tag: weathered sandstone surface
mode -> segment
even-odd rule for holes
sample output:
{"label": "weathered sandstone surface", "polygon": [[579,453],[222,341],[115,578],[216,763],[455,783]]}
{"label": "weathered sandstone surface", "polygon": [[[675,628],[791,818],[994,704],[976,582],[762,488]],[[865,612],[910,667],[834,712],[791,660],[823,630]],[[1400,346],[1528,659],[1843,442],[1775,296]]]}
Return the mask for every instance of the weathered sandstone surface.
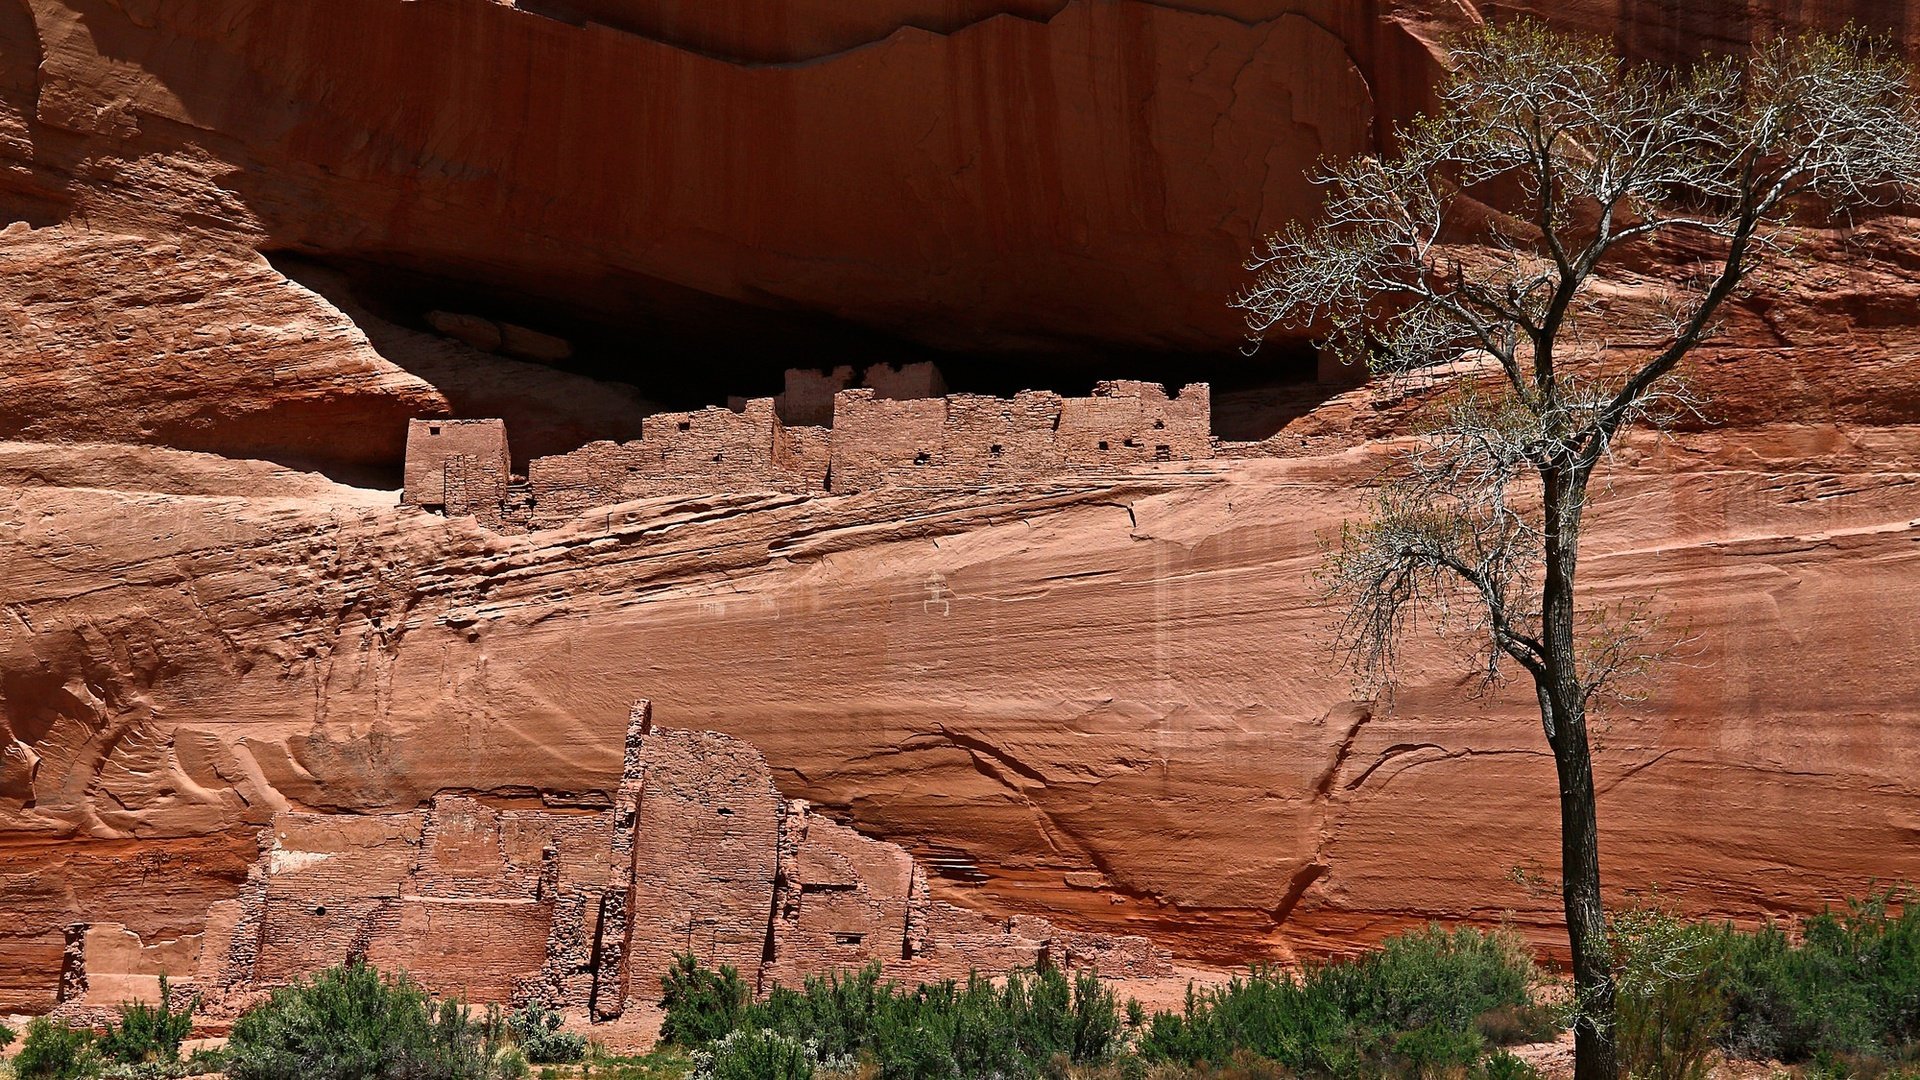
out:
{"label": "weathered sandstone surface", "polygon": [[[11,909],[9,1000],[44,1005],[53,995],[66,924],[106,912],[149,942],[196,931],[211,904],[235,898],[276,813],[405,813],[446,792],[563,793],[614,786],[622,765],[624,700],[641,686],[681,724],[730,732],[764,749],[782,791],[921,854],[940,894],[992,912],[1039,912],[1072,927],[1149,933],[1185,954],[1227,959],[1347,945],[1426,918],[1493,917],[1511,908],[1524,926],[1551,928],[1554,906],[1507,881],[1553,851],[1552,774],[1522,693],[1475,696],[1455,665],[1430,664],[1387,706],[1359,702],[1329,662],[1308,576],[1324,532],[1355,506],[1372,450],[1137,469],[1132,480],[1018,486],[967,495],[886,491],[846,497],[743,495],[630,503],[560,529],[511,538],[352,492],[223,494],[231,465],[207,458],[208,494],[52,486],[29,461],[68,458],[68,448],[14,448],[0,552],[7,589],[4,891]],[[1600,732],[1608,861],[1620,886],[1652,886],[1694,909],[1741,915],[1798,910],[1881,880],[1917,874],[1912,589],[1920,574],[1913,428],[1840,420],[1709,431],[1630,454],[1598,519],[1587,564],[1597,598],[1647,598],[1700,642]]]}
{"label": "weathered sandstone surface", "polygon": [[[518,536],[398,504],[408,418],[503,417],[521,454],[638,437],[648,377],[679,359],[632,355],[613,384],[529,362],[562,346],[507,334],[523,317],[365,296],[366,265],[409,270],[682,339],[797,310],[951,348],[1218,349],[1239,334],[1221,303],[1252,234],[1312,208],[1299,170],[1316,155],[1361,148],[1424,98],[1433,35],[1476,14],[1454,4],[828,3],[422,0],[0,0],[0,204],[12,224],[0,238],[0,665],[0,1010],[53,1004],[76,922],[120,925],[93,935],[127,975],[196,957],[212,913],[243,910],[276,822],[319,819],[353,837],[620,791],[632,698],[650,697],[667,725],[746,739],[825,836],[898,844],[928,870],[928,898],[1006,919],[1043,914],[1062,933],[1146,934],[1185,957],[1224,961],[1344,948],[1430,918],[1514,919],[1550,944],[1556,904],[1509,879],[1553,862],[1553,769],[1518,688],[1482,693],[1435,649],[1390,702],[1362,700],[1334,666],[1309,573],[1418,397],[1384,387],[1337,394],[1306,386],[1280,434],[1246,454],[960,491],[888,488],[847,495],[704,492],[615,504]],[[1610,880],[1732,917],[1796,911],[1920,871],[1920,378],[1920,252],[1907,217],[1819,235],[1730,322],[1727,341],[1693,366],[1715,422],[1625,450],[1583,563],[1595,600],[1648,601],[1690,645],[1597,734]],[[1553,8],[1646,54],[1770,33],[1784,4],[1594,3]],[[1920,40],[1901,5],[1794,5],[1819,20],[1854,16]],[[1654,289],[1658,274],[1617,281],[1623,312]],[[548,941],[512,939],[530,965],[546,965]]]}
{"label": "weathered sandstone surface", "polygon": [[260,852],[236,898],[210,904],[203,928],[149,943],[116,921],[92,920],[67,926],[58,1009],[69,1018],[95,1020],[129,998],[154,998],[165,974],[199,999],[204,1016],[232,1017],[275,987],[356,955],[385,970],[406,968],[430,991],[492,1002],[537,1000],[601,1023],[626,1019],[625,1028],[651,1026],[660,975],[681,952],[738,970],[757,991],[821,972],[875,965],[901,980],[965,979],[971,972],[1052,966],[1128,980],[1172,975],[1168,953],[1144,939],[1062,931],[1039,917],[995,921],[931,896],[925,871],[900,849],[813,815],[804,801],[782,799],[758,750],[728,735],[653,727],[649,702],[640,701],[627,718],[621,774],[611,787],[539,794],[441,792],[423,809],[384,814],[279,812],[260,833]]}

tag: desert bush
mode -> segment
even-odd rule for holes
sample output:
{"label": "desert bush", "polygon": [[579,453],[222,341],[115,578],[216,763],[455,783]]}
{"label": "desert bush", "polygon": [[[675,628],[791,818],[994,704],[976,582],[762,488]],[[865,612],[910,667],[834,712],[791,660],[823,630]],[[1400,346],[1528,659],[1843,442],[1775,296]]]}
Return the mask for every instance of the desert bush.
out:
{"label": "desert bush", "polygon": [[[662,1044],[656,1045],[649,1053],[638,1055],[620,1055],[611,1053],[601,1044],[591,1041],[578,1074],[584,1080],[687,1080],[692,1070],[691,1058],[683,1048]],[[544,1066],[539,1071],[540,1080],[561,1080],[562,1076],[577,1075],[552,1066]]]}
{"label": "desert bush", "polygon": [[1422,1074],[1470,1067],[1483,1053],[1486,1041],[1479,1028],[1482,1018],[1495,1014],[1517,1015],[1533,1006],[1529,990],[1537,975],[1522,947],[1507,934],[1433,928],[1388,939],[1379,950],[1349,960],[1309,966],[1297,976],[1271,969],[1258,969],[1221,987],[1189,991],[1183,1011],[1156,1013],[1139,1043],[1145,1056],[1159,1061],[1226,1063],[1242,1049],[1308,1075],[1345,1077],[1386,1072]]}
{"label": "desert bush", "polygon": [[1141,1052],[1149,1059],[1168,1062],[1224,1065],[1243,1049],[1298,1071],[1347,1076],[1359,1070],[1352,1022],[1329,995],[1309,988],[1315,973],[1310,969],[1300,981],[1282,971],[1256,968],[1245,977],[1236,977],[1223,987],[1196,989],[1190,986],[1182,1012],[1156,1012],[1140,1042]]}
{"label": "desert bush", "polygon": [[1685,921],[1655,907],[1634,907],[1613,913],[1609,935],[1614,957],[1616,1041],[1622,1070],[1637,1080],[1705,1080],[1725,1021],[1726,1005],[1722,990],[1724,938],[1714,927]]}
{"label": "desert bush", "polygon": [[491,1080],[526,1080],[530,1073],[529,1058],[520,1047],[507,1047],[499,1052],[494,1059],[491,1071]]}
{"label": "desert bush", "polygon": [[481,1080],[487,1072],[491,1056],[484,1030],[459,1001],[435,1002],[404,973],[388,978],[364,964],[351,962],[274,992],[268,1001],[244,1015],[235,1025],[227,1049],[227,1073],[235,1080]]}
{"label": "desert bush", "polygon": [[561,1030],[562,1018],[558,1012],[540,1003],[530,1002],[506,1017],[506,1024],[527,1061],[536,1064],[574,1063],[580,1061],[585,1054],[587,1043],[586,1036]]}
{"label": "desert bush", "polygon": [[[686,1045],[704,1036],[709,1044],[733,1031],[770,1032],[812,1047],[823,1060],[869,1060],[882,1080],[914,1080],[981,1076],[1032,1077],[1108,1060],[1123,1044],[1123,1019],[1113,992],[1089,972],[1071,978],[1056,970],[1012,973],[998,983],[977,975],[962,983],[951,980],[909,988],[881,980],[877,963],[860,971],[808,978],[800,988],[776,988],[763,1003],[745,1004],[746,994],[726,968],[711,973],[683,956],[663,981],[674,1042]],[[769,1049],[751,1040],[746,1044],[755,1054]]]}
{"label": "desert bush", "polygon": [[1540,1080],[1541,1074],[1538,1069],[1526,1061],[1501,1048],[1490,1054],[1477,1065],[1471,1073],[1473,1080]]}
{"label": "desert bush", "polygon": [[1111,990],[1088,972],[1071,979],[1056,970],[1010,973],[999,986],[984,977],[922,985],[911,990],[880,981],[877,964],[851,976],[809,979],[800,991],[776,991],[765,1003],[748,1009],[747,1021],[796,1037],[817,1038],[823,1054],[846,1057],[865,1054],[875,1060],[883,1080],[986,1076],[1038,1076],[1054,1063],[1089,1064],[1105,1060],[1120,1043],[1121,1015]]}
{"label": "desert bush", "polygon": [[43,1016],[34,1018],[27,1026],[21,1048],[12,1063],[17,1080],[77,1080],[95,1065],[92,1050],[93,1036],[90,1030]]}
{"label": "desert bush", "polygon": [[734,967],[723,965],[716,971],[702,967],[692,954],[683,954],[676,957],[667,972],[661,976],[662,992],[661,1004],[665,1011],[660,1037],[664,1042],[689,1048],[704,1046],[723,1037],[738,1026],[749,997],[747,989]]}
{"label": "desert bush", "polygon": [[1531,1003],[1523,1005],[1506,1005],[1490,1010],[1475,1019],[1475,1027],[1490,1045],[1504,1047],[1549,1041],[1556,1037],[1564,1025],[1564,1010],[1548,1004]]}
{"label": "desert bush", "polygon": [[[1489,1045],[1550,1037],[1556,1028],[1554,1012],[1534,1004],[1530,992],[1538,974],[1518,942],[1506,934],[1431,929],[1390,939],[1381,949],[1351,960],[1309,967],[1298,976],[1260,968],[1221,987],[1189,990],[1184,1010],[1148,1015],[1135,1004],[1123,1011],[1110,988],[1090,973],[1015,972],[999,982],[978,976],[909,988],[881,980],[880,967],[807,979],[800,988],[775,988],[763,1002],[748,1003],[745,989],[728,969],[709,971],[683,956],[662,980],[673,1042],[706,1046],[734,1031],[778,1034],[826,1059],[861,1060],[877,1080],[942,1080],[989,1076],[1009,1078],[1306,1075],[1332,1077],[1466,1075],[1480,1063]],[[1516,1062],[1487,1062],[1495,1080],[1511,1080]],[[778,1048],[755,1035],[739,1053],[769,1053]]]}
{"label": "desert bush", "polygon": [[1866,1059],[1904,1066],[1920,1052],[1920,901],[1911,889],[1891,890],[1850,903],[1844,912],[1827,911],[1805,920],[1798,943],[1781,927],[1767,926],[1751,933],[1722,928],[1727,1025],[1720,1041],[1730,1055],[1761,1060],[1773,1059],[1791,1063],[1820,1062],[1858,1072]]}
{"label": "desert bush", "polygon": [[149,1061],[137,1063],[100,1063],[97,1058],[95,1064],[84,1073],[88,1080],[179,1080],[196,1074],[193,1068],[183,1061]]}
{"label": "desert bush", "polygon": [[[811,1080],[822,1061],[815,1043],[768,1029],[743,1026],[735,1029],[707,1048],[694,1053],[693,1077],[697,1080]],[[828,1068],[840,1067],[830,1062]]]}
{"label": "desert bush", "polygon": [[225,1073],[227,1069],[228,1059],[226,1050],[219,1048],[203,1048],[195,1050],[188,1055],[185,1062],[185,1075],[192,1076]]}
{"label": "desert bush", "polygon": [[0,1022],[0,1050],[3,1050],[14,1042],[17,1037],[15,1030],[3,1022]]}
{"label": "desert bush", "polygon": [[118,1019],[96,1043],[95,1050],[104,1061],[127,1065],[150,1063],[174,1063],[180,1061],[180,1047],[190,1033],[193,1013],[200,1005],[197,996],[181,1010],[173,1009],[173,990],[169,979],[163,974],[159,979],[160,1001],[156,1007],[140,1002],[122,1003],[118,1009]]}

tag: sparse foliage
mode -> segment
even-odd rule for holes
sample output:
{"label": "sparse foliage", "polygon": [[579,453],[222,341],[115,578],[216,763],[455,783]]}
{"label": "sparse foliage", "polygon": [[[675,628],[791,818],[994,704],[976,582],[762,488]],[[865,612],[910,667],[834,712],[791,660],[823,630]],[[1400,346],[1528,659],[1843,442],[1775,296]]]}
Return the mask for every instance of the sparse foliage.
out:
{"label": "sparse foliage", "polygon": [[[1415,623],[1472,641],[1478,670],[1491,683],[1511,664],[1530,675],[1559,774],[1562,805],[1562,888],[1582,1009],[1577,1026],[1577,1080],[1614,1080],[1613,987],[1600,880],[1587,724],[1590,709],[1660,657],[1644,640],[1650,614],[1578,605],[1575,586],[1580,534],[1592,479],[1629,427],[1665,427],[1697,406],[1676,368],[1707,339],[1758,266],[1788,246],[1796,216],[1895,204],[1920,183],[1920,121],[1907,70],[1888,44],[1856,31],[1783,38],[1745,56],[1706,60],[1680,72],[1622,60],[1606,44],[1521,21],[1483,29],[1455,42],[1439,111],[1397,133],[1393,152],[1328,165],[1320,177],[1329,192],[1321,220],[1270,236],[1249,262],[1255,282],[1235,300],[1255,337],[1277,329],[1323,335],[1330,350],[1381,375],[1430,380],[1440,392],[1432,418],[1382,482],[1366,520],[1347,526],[1329,560],[1325,584],[1344,607],[1341,641],[1354,665],[1375,685],[1389,683]],[[1678,266],[1660,304],[1632,319],[1602,285],[1609,268],[1629,257]]]}
{"label": "sparse foliage", "polygon": [[1615,957],[1617,1028],[1621,1064],[1627,1075],[1644,1080],[1702,1080],[1709,1075],[1717,1040],[1725,1026],[1723,939],[1718,927],[1687,921],[1650,902],[1626,907],[1613,913],[1610,922],[1611,944]]}
{"label": "sparse foliage", "polygon": [[530,1002],[507,1016],[506,1023],[527,1061],[533,1064],[577,1063],[585,1055],[587,1044],[586,1036],[561,1030],[562,1018],[558,1012],[539,1003]]}
{"label": "sparse foliage", "polygon": [[[1190,990],[1182,1011],[1156,1013],[1139,1046],[1150,1060],[1178,1063],[1207,1062],[1224,1067],[1248,1051],[1302,1075],[1340,1077],[1429,1074],[1472,1067],[1487,1048],[1486,1021],[1499,1013],[1514,1016],[1532,1008],[1533,965],[1517,941],[1503,934],[1433,928],[1388,939],[1380,949],[1354,959],[1308,966],[1298,974],[1262,969],[1217,988]],[[1551,1038],[1550,1022],[1541,1034]]]}
{"label": "sparse foliage", "polygon": [[179,1061],[181,1045],[190,1033],[193,1014],[200,1004],[197,996],[182,1010],[175,1011],[172,984],[164,973],[159,979],[160,1001],[156,1007],[142,1002],[128,1002],[119,1006],[119,1018],[96,1043],[96,1051],[106,1061],[128,1065],[152,1063],[172,1064]]}

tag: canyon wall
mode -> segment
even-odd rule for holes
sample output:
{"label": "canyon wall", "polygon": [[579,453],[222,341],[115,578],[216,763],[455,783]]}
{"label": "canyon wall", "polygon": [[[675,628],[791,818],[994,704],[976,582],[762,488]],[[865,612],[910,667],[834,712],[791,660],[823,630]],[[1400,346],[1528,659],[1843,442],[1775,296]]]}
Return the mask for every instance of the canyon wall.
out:
{"label": "canyon wall", "polygon": [[[1228,350],[1240,328],[1223,305],[1253,234],[1313,209],[1302,171],[1317,155],[1365,148],[1425,100],[1436,35],[1506,5],[1368,2],[725,3],[445,0],[0,0],[0,623],[0,1009],[51,1007],[76,951],[136,986],[252,899],[267,829],[322,818],[368,858],[467,801],[550,805],[622,788],[628,700],[645,694],[675,726],[748,740],[830,850],[799,882],[913,881],[896,843],[924,868],[928,895],[1014,929],[1038,914],[1068,933],[1145,934],[1185,957],[1227,962],[1347,949],[1429,919],[1512,920],[1551,949],[1557,903],[1512,882],[1556,851],[1552,766],[1521,688],[1481,689],[1438,643],[1423,646],[1391,700],[1358,693],[1336,665],[1310,574],[1413,404],[1398,388],[1310,389],[1292,421],[1242,457],[1039,477],[996,491],[678,493],[511,536],[398,502],[409,418],[501,416],[517,451],[540,455],[636,436],[655,369],[722,360],[637,351],[602,382],[477,348],[378,292],[368,266],[524,297],[713,351],[795,312],[922,345],[985,350]],[[1915,593],[1920,577],[1920,261],[1913,218],[1886,216],[1809,234],[1687,373],[1713,403],[1709,423],[1626,448],[1593,515],[1584,567],[1594,601],[1650,602],[1684,647],[1596,731],[1604,860],[1615,889],[1654,887],[1685,909],[1747,919],[1802,911],[1920,871]],[[1905,4],[1591,2],[1548,13],[1654,55],[1852,16],[1920,42]],[[1612,282],[1624,310],[1658,290],[1657,265]],[[553,917],[501,970],[545,968]],[[797,954],[845,945],[821,927]],[[843,899],[892,920],[896,900]]]}
{"label": "canyon wall", "polygon": [[148,944],[118,921],[112,904],[67,927],[57,1012],[74,1020],[100,1020],[128,997],[155,999],[162,974],[199,1000],[203,1017],[230,1019],[274,988],[352,959],[411,973],[428,991],[491,1003],[535,1001],[603,1023],[622,1019],[630,1008],[654,1021],[660,978],[683,953],[710,967],[733,966],[757,992],[822,973],[878,965],[892,977],[910,981],[964,979],[972,972],[1048,966],[1092,970],[1120,980],[1171,975],[1169,956],[1143,939],[1064,932],[1032,916],[993,921],[930,896],[924,871],[903,851],[812,815],[804,802],[781,799],[761,754],[725,734],[654,728],[645,700],[628,714],[621,775],[614,788],[538,796],[440,794],[422,809],[388,814],[279,812],[260,833],[260,852],[236,898],[212,903],[202,928]]}
{"label": "canyon wall", "polygon": [[[395,505],[396,497],[164,450],[12,444],[1,448],[0,580],[6,581],[0,887],[14,916],[0,933],[11,1008],[52,1003],[69,925],[105,913],[150,944],[197,932],[212,905],[239,898],[276,814],[409,814],[449,792],[553,799],[618,788],[624,752],[623,700],[644,686],[664,716],[749,740],[764,751],[781,790],[866,835],[902,844],[927,866],[933,895],[998,917],[1034,912],[1072,930],[1147,934],[1185,957],[1229,961],[1349,948],[1428,919],[1509,919],[1552,948],[1558,904],[1509,880],[1553,864],[1553,769],[1522,687],[1483,692],[1440,644],[1422,650],[1391,701],[1359,696],[1333,662],[1310,576],[1328,533],[1355,508],[1379,450],[1346,434],[1400,406],[1386,387],[1351,391],[1299,426],[1297,455],[1132,468],[1125,476],[1054,479],[981,495],[891,488],[854,496],[744,494],[646,500],[521,537]],[[1585,563],[1593,601],[1649,602],[1690,644],[1596,731],[1605,859],[1615,889],[1654,887],[1687,909],[1744,918],[1793,913],[1920,872],[1912,589],[1920,578],[1914,426],[1886,418],[1913,409],[1907,352],[1853,344],[1833,351],[1749,349],[1706,357],[1698,376],[1729,408],[1802,419],[1739,422],[1628,448],[1593,516]]]}

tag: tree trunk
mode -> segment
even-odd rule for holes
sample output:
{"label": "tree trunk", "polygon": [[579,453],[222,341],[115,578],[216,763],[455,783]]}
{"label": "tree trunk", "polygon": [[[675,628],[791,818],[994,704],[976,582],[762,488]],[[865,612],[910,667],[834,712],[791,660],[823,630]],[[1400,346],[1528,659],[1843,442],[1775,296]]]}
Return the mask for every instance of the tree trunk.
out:
{"label": "tree trunk", "polygon": [[1595,796],[1583,709],[1557,710],[1554,750],[1560,786],[1563,898],[1571,950],[1578,1005],[1575,1030],[1575,1080],[1617,1080],[1620,1074],[1614,1035],[1614,990],[1611,954],[1601,893]]}
{"label": "tree trunk", "polygon": [[1579,526],[1585,487],[1583,474],[1548,471],[1545,475],[1545,572],[1543,584],[1542,627],[1546,653],[1540,701],[1556,766],[1560,790],[1563,899],[1573,963],[1577,1001],[1574,1080],[1619,1080],[1620,1073],[1615,1038],[1615,995],[1599,865],[1596,805],[1585,713],[1585,694],[1580,682],[1574,639],[1574,586]]}

